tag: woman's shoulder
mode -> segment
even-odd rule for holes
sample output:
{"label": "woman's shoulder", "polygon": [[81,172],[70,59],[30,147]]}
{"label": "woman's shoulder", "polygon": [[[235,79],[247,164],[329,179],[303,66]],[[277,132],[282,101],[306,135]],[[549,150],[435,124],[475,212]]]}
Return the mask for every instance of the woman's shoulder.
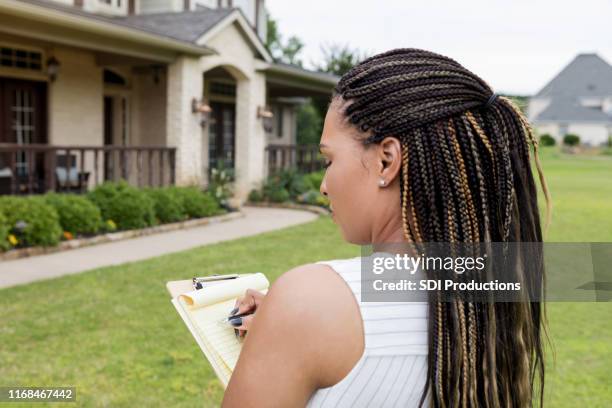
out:
{"label": "woman's shoulder", "polygon": [[[322,261],[301,265],[293,268],[284,273],[274,281],[269,290],[281,301],[286,301],[306,305],[315,312],[326,312],[331,313],[342,306],[354,296],[351,290],[347,286],[345,281],[341,276],[345,265],[351,262],[348,258],[329,261]],[[313,299],[317,299],[316,305],[311,304]]]}
{"label": "woman's shoulder", "polygon": [[292,322],[296,327],[284,329],[302,333],[299,341],[304,342],[302,350],[306,353],[312,352],[311,358],[317,360],[318,372],[325,373],[318,386],[323,387],[335,384],[348,373],[362,355],[365,347],[362,322],[358,305],[352,292],[335,270],[327,264],[317,262],[298,266],[282,274],[271,286],[266,297],[267,307],[283,321]]}

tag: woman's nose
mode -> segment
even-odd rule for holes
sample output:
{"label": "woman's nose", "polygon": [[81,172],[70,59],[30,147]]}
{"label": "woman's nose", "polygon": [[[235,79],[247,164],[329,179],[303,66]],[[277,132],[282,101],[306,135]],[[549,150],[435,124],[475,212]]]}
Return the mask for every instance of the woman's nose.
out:
{"label": "woman's nose", "polygon": [[325,196],[327,196],[327,193],[325,183],[325,179],[322,180],[320,187],[320,193]]}

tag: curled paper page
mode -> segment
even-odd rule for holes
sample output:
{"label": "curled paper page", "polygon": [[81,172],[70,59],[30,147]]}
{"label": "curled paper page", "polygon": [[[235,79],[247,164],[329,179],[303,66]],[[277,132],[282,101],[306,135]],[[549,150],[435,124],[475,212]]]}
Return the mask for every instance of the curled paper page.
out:
{"label": "curled paper page", "polygon": [[246,289],[252,289],[261,291],[268,287],[269,283],[267,278],[260,272],[244,276],[198,290],[194,290],[180,295],[178,299],[190,308],[188,309],[194,309],[214,304],[243,296]]}

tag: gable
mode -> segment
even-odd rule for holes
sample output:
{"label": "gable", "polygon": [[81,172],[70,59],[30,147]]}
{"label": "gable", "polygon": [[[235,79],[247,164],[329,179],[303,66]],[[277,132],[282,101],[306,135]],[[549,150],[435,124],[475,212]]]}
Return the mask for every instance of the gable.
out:
{"label": "gable", "polygon": [[536,94],[536,97],[599,97],[612,95],[612,67],[597,54],[579,54],[556,76]]}
{"label": "gable", "polygon": [[222,53],[228,47],[234,51],[238,51],[243,55],[249,55],[252,57],[261,59],[267,62],[272,62],[272,58],[259,37],[239,9],[234,9],[234,11],[216,24],[195,42],[199,45],[203,45],[213,48]]}

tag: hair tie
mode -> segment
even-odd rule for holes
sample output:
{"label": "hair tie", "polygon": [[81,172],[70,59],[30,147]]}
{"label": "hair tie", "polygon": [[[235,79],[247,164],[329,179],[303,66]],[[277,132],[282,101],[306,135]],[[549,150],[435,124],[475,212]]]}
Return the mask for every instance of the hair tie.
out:
{"label": "hair tie", "polygon": [[498,95],[497,93],[493,93],[489,98],[485,105],[484,106],[485,109],[489,107],[494,102]]}

